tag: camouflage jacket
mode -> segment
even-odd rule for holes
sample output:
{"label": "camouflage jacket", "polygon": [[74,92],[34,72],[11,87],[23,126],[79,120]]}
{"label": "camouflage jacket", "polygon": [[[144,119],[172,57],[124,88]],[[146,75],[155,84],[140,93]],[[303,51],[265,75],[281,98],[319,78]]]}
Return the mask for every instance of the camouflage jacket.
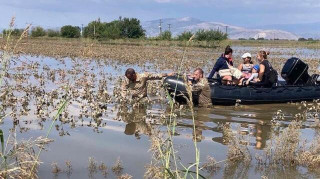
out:
{"label": "camouflage jacket", "polygon": [[150,80],[159,80],[166,76],[166,74],[158,74],[146,73],[147,72],[139,74],[137,72],[137,77],[135,82],[130,81],[128,78],[125,78],[121,85],[122,93],[122,97],[127,97],[127,95],[131,95],[133,99],[137,99],[137,100],[147,97],[147,81]]}
{"label": "camouflage jacket", "polygon": [[212,105],[211,98],[211,90],[207,79],[205,78],[201,78],[197,83],[192,85],[192,91],[198,93],[199,95],[199,106],[210,106]]}

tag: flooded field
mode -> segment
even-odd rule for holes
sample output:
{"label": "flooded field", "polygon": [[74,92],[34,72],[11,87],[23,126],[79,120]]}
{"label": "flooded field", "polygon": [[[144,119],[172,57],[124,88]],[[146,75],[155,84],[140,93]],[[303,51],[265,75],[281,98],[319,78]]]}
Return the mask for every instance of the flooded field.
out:
{"label": "flooded field", "polygon": [[[3,131],[6,150],[8,154],[19,141],[32,141],[41,136],[51,139],[41,152],[35,145],[33,153],[40,154],[40,164],[37,168],[39,178],[161,178],[167,172],[167,178],[175,174],[161,169],[165,165],[183,177],[187,168],[199,159],[200,178],[320,178],[318,169],[320,162],[320,125],[319,116],[320,102],[261,105],[214,106],[210,108],[194,108],[193,113],[188,106],[175,106],[171,108],[161,81],[153,81],[148,84],[148,93],[149,101],[143,106],[136,107],[129,101],[120,98],[120,83],[126,69],[131,66],[138,72],[150,72],[157,73],[181,70],[187,72],[197,67],[202,67],[207,75],[222,49],[188,48],[184,59],[182,47],[136,47],[117,46],[81,48],[83,56],[76,54],[69,56],[58,51],[51,53],[50,46],[43,48],[44,54],[21,48],[21,53],[10,57],[10,65],[1,85],[0,98],[2,121],[0,125]],[[270,60],[279,71],[288,57],[295,56],[305,60],[310,66],[309,74],[316,73],[320,58],[320,49],[272,48],[267,49],[271,51]],[[241,55],[245,52],[255,53],[261,48],[234,46],[234,61],[239,64]],[[191,178],[192,173],[197,171],[193,164],[186,178]],[[171,154],[166,159],[160,156],[171,150]],[[64,46],[64,52],[73,50],[70,46]]]}

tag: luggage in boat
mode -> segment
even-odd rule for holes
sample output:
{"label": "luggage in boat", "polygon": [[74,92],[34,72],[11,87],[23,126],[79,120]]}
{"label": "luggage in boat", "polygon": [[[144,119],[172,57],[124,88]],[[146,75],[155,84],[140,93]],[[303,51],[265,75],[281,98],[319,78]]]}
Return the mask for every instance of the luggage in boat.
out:
{"label": "luggage in boat", "polygon": [[293,58],[288,59],[283,68],[282,69],[281,76],[286,80],[287,84],[292,85],[302,85],[307,83],[310,78],[309,74],[308,73],[308,65],[301,60],[297,58],[293,57]]}

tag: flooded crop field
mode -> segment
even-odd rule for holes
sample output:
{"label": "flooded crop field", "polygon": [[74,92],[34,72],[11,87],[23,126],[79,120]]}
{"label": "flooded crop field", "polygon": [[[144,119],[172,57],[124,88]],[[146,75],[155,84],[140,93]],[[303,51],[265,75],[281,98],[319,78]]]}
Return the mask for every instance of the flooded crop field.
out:
{"label": "flooded crop field", "polygon": [[[169,46],[136,46],[124,44],[113,45],[87,42],[27,40],[22,40],[16,48],[1,48],[3,76],[0,91],[1,129],[3,133],[1,169],[1,177],[6,175],[10,177],[69,178],[196,178],[195,173],[199,172],[198,178],[320,178],[320,123],[319,119],[320,101],[282,104],[258,105],[213,106],[209,108],[201,108],[171,104],[161,80],[148,82],[148,99],[143,106],[136,106],[132,100],[120,98],[120,84],[128,67],[134,68],[138,72],[149,72],[153,73],[174,72],[188,73],[197,67],[203,68],[207,77],[215,61],[221,54],[223,48],[205,48]],[[233,46],[235,64],[240,64],[242,53],[249,52],[255,55],[262,47],[270,52],[269,59],[279,72],[287,58],[294,56],[300,58],[309,64],[309,74],[319,73],[318,68],[320,57],[320,49],[303,47],[298,48],[282,47],[268,47]]]}

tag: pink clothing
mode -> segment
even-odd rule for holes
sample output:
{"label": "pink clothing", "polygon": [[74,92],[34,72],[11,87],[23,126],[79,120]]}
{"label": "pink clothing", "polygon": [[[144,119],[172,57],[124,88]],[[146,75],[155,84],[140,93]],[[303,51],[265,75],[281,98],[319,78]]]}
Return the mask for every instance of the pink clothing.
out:
{"label": "pink clothing", "polygon": [[251,73],[245,72],[243,72],[243,75],[245,79],[249,79],[251,75]]}

